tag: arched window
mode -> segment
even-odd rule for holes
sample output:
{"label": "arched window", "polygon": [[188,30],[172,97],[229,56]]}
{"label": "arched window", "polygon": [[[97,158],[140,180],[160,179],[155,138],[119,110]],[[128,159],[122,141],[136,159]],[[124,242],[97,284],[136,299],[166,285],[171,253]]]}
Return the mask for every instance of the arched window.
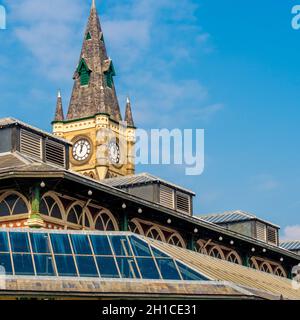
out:
{"label": "arched window", "polygon": [[95,229],[101,231],[118,231],[118,225],[116,220],[112,214],[110,212],[106,211],[102,211],[96,216],[95,221]]}
{"label": "arched window", "polygon": [[241,265],[242,263],[241,259],[237,253],[238,252],[232,251],[228,253],[226,257],[226,260],[232,263],[233,263]]}
{"label": "arched window", "polygon": [[75,204],[68,210],[67,217],[67,222],[79,225],[80,223],[80,219],[82,215],[83,211],[83,209],[81,205],[77,204]]}
{"label": "arched window", "polygon": [[276,276],[283,277],[287,277],[286,273],[283,269],[282,267],[278,266],[277,266],[274,271],[274,273]]}
{"label": "arched window", "polygon": [[253,256],[250,260],[249,267],[253,269],[259,270],[260,269],[258,264],[255,258]]}
{"label": "arched window", "polygon": [[129,223],[129,229],[132,233],[141,234],[139,235],[144,235],[144,233],[143,229],[141,225],[136,219],[132,219]]}
{"label": "arched window", "polygon": [[87,211],[88,210],[84,210],[84,211],[81,215],[79,219],[79,222],[80,226],[85,226],[83,227],[90,228],[91,226],[91,220],[90,216]]}
{"label": "arched window", "polygon": [[30,212],[28,203],[25,197],[19,193],[17,192],[5,192],[0,198],[0,217],[2,217],[12,215],[26,214]]}
{"label": "arched window", "polygon": [[272,269],[269,263],[263,262],[265,263],[262,263],[260,267],[260,271],[266,272],[267,273],[271,273],[269,274],[273,273],[272,270]]}
{"label": "arched window", "polygon": [[164,236],[164,235],[160,229],[156,227],[151,227],[153,228],[150,228],[146,234],[146,237],[152,238],[152,239],[164,242],[166,242],[166,240]]}
{"label": "arched window", "polygon": [[208,253],[205,246],[205,242],[202,240],[198,240],[195,247],[195,251],[196,251],[203,254],[208,255]]}
{"label": "arched window", "polygon": [[177,246],[182,248],[186,248],[186,246],[184,241],[182,237],[178,234],[175,233],[173,234],[169,237],[168,242],[169,244]]}
{"label": "arched window", "polygon": [[63,220],[64,218],[64,211],[63,206],[58,198],[52,195],[48,194],[45,194],[41,200],[40,211],[41,214],[52,217],[58,219]]}
{"label": "arched window", "polygon": [[218,246],[215,246],[211,248],[209,252],[209,255],[215,258],[221,259],[225,260],[225,259],[224,255],[222,251]]}

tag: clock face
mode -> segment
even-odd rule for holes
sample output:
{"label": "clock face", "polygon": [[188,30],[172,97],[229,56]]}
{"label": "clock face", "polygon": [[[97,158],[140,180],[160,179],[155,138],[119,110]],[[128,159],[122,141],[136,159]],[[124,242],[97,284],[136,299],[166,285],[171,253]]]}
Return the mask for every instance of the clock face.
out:
{"label": "clock face", "polygon": [[110,142],[108,147],[109,157],[110,161],[114,164],[120,164],[120,149],[119,145],[115,142]]}
{"label": "clock face", "polygon": [[91,153],[91,146],[90,142],[86,139],[82,138],[84,139],[77,140],[74,145],[73,148],[73,158],[77,161],[84,161],[88,159]]}

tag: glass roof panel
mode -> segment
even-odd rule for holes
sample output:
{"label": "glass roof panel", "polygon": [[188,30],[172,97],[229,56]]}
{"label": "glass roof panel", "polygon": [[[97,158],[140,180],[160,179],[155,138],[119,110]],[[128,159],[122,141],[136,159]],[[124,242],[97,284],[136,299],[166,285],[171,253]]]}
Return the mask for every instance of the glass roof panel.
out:
{"label": "glass roof panel", "polygon": [[0,252],[9,252],[9,248],[8,243],[7,233],[5,232],[0,232]]}
{"label": "glass roof panel", "polygon": [[55,275],[52,256],[48,255],[34,255],[35,266],[36,268],[36,272],[38,276],[55,276]]}
{"label": "glass roof panel", "polygon": [[92,251],[90,245],[87,235],[84,235],[72,234],[71,237],[73,248],[75,254],[86,255],[92,255]]}
{"label": "glass roof panel", "polygon": [[98,273],[93,256],[76,256],[76,260],[78,268],[79,274],[82,277],[98,277]]}
{"label": "glass roof panel", "polygon": [[120,278],[116,264],[114,258],[110,257],[97,257],[96,259],[100,274],[102,278]]}
{"label": "glass roof panel", "polygon": [[122,278],[136,279],[140,278],[140,276],[135,262],[133,258],[130,258],[120,257],[116,259],[118,260],[117,261],[121,275]]}
{"label": "glass roof panel", "polygon": [[177,261],[178,262],[176,262],[181,273],[183,280],[184,280],[191,281],[189,280],[197,281],[208,280],[208,279],[199,273],[195,271],[183,264]]}
{"label": "glass roof panel", "polygon": [[10,239],[12,251],[15,253],[29,253],[30,251],[28,237],[27,233],[23,232],[10,232]]}
{"label": "glass roof panel", "polygon": [[146,257],[151,257],[151,253],[148,244],[144,241],[135,236],[130,236],[129,239],[135,256]]}
{"label": "glass roof panel", "polygon": [[49,243],[49,239],[47,234],[41,233],[30,233],[30,238],[33,252],[36,253],[50,253]]}
{"label": "glass roof panel", "polygon": [[165,259],[157,258],[156,260],[161,272],[163,279],[168,280],[181,280],[179,273],[173,260],[174,259]]}
{"label": "glass roof panel", "polygon": [[58,274],[60,276],[65,276],[72,277],[77,276],[77,273],[73,257],[71,256],[61,255],[57,255],[59,256],[55,256],[55,258]]}
{"label": "glass roof panel", "polygon": [[72,254],[71,245],[70,247],[69,239],[67,234],[51,234],[51,239],[53,250],[55,254]]}
{"label": "glass roof panel", "polygon": [[137,262],[143,279],[160,279],[160,276],[157,268],[153,259],[151,258],[137,258]]}
{"label": "glass roof panel", "polygon": [[35,275],[34,271],[33,266],[32,256],[29,254],[13,254],[13,258],[15,273],[17,275]]}
{"label": "glass roof panel", "polygon": [[154,256],[158,258],[169,258],[169,256],[156,248],[152,246],[151,245],[152,251]]}
{"label": "glass roof panel", "polygon": [[103,235],[90,235],[90,237],[95,255],[99,255],[110,256],[112,255],[112,251],[108,240],[108,237]]}
{"label": "glass roof panel", "polygon": [[2,274],[6,273],[4,274],[10,275],[12,274],[12,270],[11,259],[10,254],[6,253],[1,253],[0,256],[0,265],[2,269],[1,271],[1,275]]}
{"label": "glass roof panel", "polygon": [[[176,261],[169,255],[158,249],[153,245],[148,244],[147,240],[134,234],[94,232],[89,233],[77,231],[47,231],[43,232],[34,230],[22,231],[8,231],[2,230],[0,234],[0,274],[5,269],[6,275],[31,276],[88,277],[109,279],[110,278],[160,280],[209,280],[200,273],[193,270],[180,261]],[[11,252],[9,244],[11,244]]]}
{"label": "glass roof panel", "polygon": [[110,236],[110,238],[114,252],[117,256],[132,256],[132,253],[126,236]]}

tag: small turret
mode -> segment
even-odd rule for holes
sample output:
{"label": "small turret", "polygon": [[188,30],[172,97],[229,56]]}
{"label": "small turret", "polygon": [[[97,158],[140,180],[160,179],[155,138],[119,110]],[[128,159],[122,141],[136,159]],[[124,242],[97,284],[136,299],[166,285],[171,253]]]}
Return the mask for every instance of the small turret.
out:
{"label": "small turret", "polygon": [[64,121],[64,114],[63,110],[62,99],[60,90],[59,90],[57,95],[57,99],[56,110],[55,115],[54,122],[60,121]]}
{"label": "small turret", "polygon": [[130,127],[134,127],[134,124],[132,112],[131,103],[129,97],[127,97],[126,109],[125,114],[125,121],[127,122],[127,126]]}

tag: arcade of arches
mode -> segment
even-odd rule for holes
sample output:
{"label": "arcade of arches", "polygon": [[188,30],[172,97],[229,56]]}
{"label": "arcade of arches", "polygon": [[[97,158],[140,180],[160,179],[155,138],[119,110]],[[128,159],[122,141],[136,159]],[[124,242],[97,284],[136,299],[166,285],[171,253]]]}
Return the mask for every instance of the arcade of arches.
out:
{"label": "arcade of arches", "polygon": [[[93,204],[88,204],[66,196],[62,196],[53,192],[47,192],[41,197],[40,204],[40,213],[44,221],[46,228],[53,229],[88,230],[111,231],[119,231],[119,225],[115,216],[108,210],[100,206]],[[4,228],[9,227],[26,227],[26,223],[31,209],[31,203],[25,195],[13,190],[8,190],[0,192],[0,227]],[[187,247],[186,241],[178,232],[169,228],[139,219],[135,218],[129,221],[128,227],[131,232],[183,248]],[[239,254],[235,251],[229,248],[222,246],[211,241],[198,240],[195,247],[195,251],[220,259],[226,260],[233,263],[242,265],[242,260]],[[287,277],[285,270],[277,263],[256,257],[251,257],[249,266],[255,269],[282,277]]]}

